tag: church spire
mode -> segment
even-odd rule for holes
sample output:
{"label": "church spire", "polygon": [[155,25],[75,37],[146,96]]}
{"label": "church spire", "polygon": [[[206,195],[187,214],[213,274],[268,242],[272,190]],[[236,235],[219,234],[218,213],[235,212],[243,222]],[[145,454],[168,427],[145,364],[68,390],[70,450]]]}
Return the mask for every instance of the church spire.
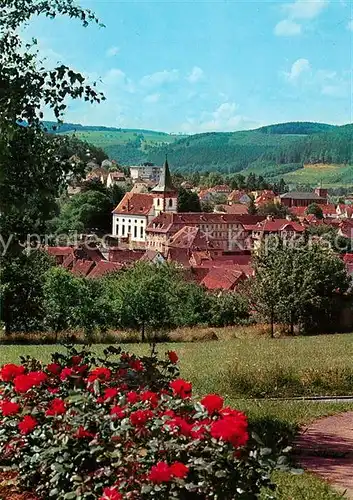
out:
{"label": "church spire", "polygon": [[155,192],[174,192],[175,190],[174,186],[173,185],[169,167],[167,155],[166,156],[165,161],[161,170],[161,173],[160,178],[158,184],[152,191]]}

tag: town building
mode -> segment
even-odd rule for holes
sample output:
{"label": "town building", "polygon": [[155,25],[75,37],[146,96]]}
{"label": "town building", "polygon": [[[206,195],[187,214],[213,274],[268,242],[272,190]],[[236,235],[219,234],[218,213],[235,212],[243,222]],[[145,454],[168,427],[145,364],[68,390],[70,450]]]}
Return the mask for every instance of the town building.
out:
{"label": "town building", "polygon": [[236,204],[249,204],[251,200],[250,196],[243,190],[234,190],[228,195],[227,199],[228,203],[230,206]]}
{"label": "town building", "polygon": [[315,192],[290,192],[280,195],[280,203],[288,207],[293,207],[297,206],[306,207],[313,203],[320,204],[327,204],[327,189],[321,188],[320,187],[315,189]]}
{"label": "town building", "polygon": [[130,175],[133,182],[134,183],[140,180],[147,181],[158,182],[162,171],[163,167],[153,165],[149,163],[145,163],[138,166],[130,166]]}
{"label": "town building", "polygon": [[244,230],[244,224],[255,224],[265,218],[258,216],[225,214],[219,213],[198,213],[162,213],[151,221],[146,230],[146,242],[147,248],[157,250],[163,252],[167,245],[168,240],[179,231],[186,226],[199,228],[203,233],[205,237],[212,241],[225,251],[242,251],[249,248],[248,236],[248,232]]}
{"label": "town building", "polygon": [[124,197],[117,207],[113,210],[112,233],[112,237],[117,237],[120,243],[130,244],[131,246],[144,247],[146,242],[146,229],[149,223],[157,216],[161,213],[171,214],[177,211],[177,202],[178,194],[172,183],[171,176],[167,159],[165,160],[157,186],[149,193],[136,193],[132,192],[126,193]]}
{"label": "town building", "polygon": [[106,183],[106,187],[109,188],[114,185],[123,185],[125,184],[127,180],[124,172],[116,171],[112,172],[109,172],[107,176]]}
{"label": "town building", "polygon": [[305,229],[304,225],[289,219],[276,219],[269,215],[266,219],[255,224],[244,224],[244,230],[250,232],[253,245],[253,249],[256,251],[260,246],[263,239],[270,235],[277,235],[286,240],[294,240],[300,237],[304,233]]}

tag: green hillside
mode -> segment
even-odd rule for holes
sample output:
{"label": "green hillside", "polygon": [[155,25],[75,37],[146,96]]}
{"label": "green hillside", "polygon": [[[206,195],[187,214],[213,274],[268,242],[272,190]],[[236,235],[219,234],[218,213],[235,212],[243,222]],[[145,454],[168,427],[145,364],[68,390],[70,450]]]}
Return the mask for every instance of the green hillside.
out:
{"label": "green hillside", "polygon": [[335,126],[327,124],[306,122],[291,122],[267,126],[255,130],[223,133],[206,133],[187,136],[180,136],[146,130],[136,130],[81,126],[76,124],[66,124],[64,129],[60,128],[59,133],[72,134],[103,149],[109,157],[115,159],[122,165],[138,164],[147,161],[161,164],[167,152],[173,170],[183,173],[213,171],[224,173],[240,172],[246,174],[253,172],[273,181],[283,177],[289,182],[316,183],[322,181],[332,185],[353,184],[353,125]]}

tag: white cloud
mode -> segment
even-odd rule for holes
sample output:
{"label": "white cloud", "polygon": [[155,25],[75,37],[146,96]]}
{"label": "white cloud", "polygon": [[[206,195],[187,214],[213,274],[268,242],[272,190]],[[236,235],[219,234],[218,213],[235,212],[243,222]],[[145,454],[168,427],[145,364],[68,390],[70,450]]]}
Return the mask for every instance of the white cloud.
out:
{"label": "white cloud", "polygon": [[135,91],[133,83],[126,75],[123,71],[117,68],[112,68],[103,76],[102,80],[104,84],[110,87],[117,87],[130,93],[132,93]]}
{"label": "white cloud", "polygon": [[293,63],[291,68],[289,72],[284,74],[286,77],[288,81],[293,82],[297,81],[298,79],[302,74],[307,73],[311,71],[311,67],[310,62],[306,59],[302,58],[297,60]]}
{"label": "white cloud", "polygon": [[293,3],[288,5],[284,5],[283,9],[287,14],[289,18],[294,19],[312,19],[316,17],[320,14],[322,10],[328,6],[330,0],[297,0]]}
{"label": "white cloud", "polygon": [[111,57],[116,56],[119,52],[120,51],[119,47],[115,46],[111,46],[106,52],[106,56],[109,57]]}
{"label": "white cloud", "polygon": [[349,21],[347,25],[347,29],[351,31],[353,31],[353,19]]}
{"label": "white cloud", "polygon": [[150,94],[145,97],[144,100],[147,103],[154,103],[158,102],[161,96],[159,93],[153,93],[155,94]]}
{"label": "white cloud", "polygon": [[181,126],[181,131],[189,133],[195,133],[217,131],[231,131],[255,127],[259,124],[237,113],[238,107],[236,103],[232,102],[224,102],[212,112],[204,112],[199,119],[189,118]]}
{"label": "white cloud", "polygon": [[179,71],[175,69],[171,70],[165,70],[148,75],[145,75],[141,80],[141,84],[146,87],[158,87],[168,83],[176,82],[179,78]]}
{"label": "white cloud", "polygon": [[201,80],[202,80],[204,76],[204,72],[203,71],[200,67],[194,66],[191,72],[187,77],[187,80],[191,83],[196,83]]}
{"label": "white cloud", "polygon": [[291,36],[300,35],[302,31],[302,29],[301,25],[291,20],[287,19],[280,21],[275,27],[274,31],[275,35],[280,36]]}
{"label": "white cloud", "polygon": [[275,35],[280,36],[293,36],[301,34],[302,30],[302,26],[299,22],[309,21],[317,17],[329,4],[329,0],[296,0],[295,2],[288,4],[282,4],[282,12],[285,14],[286,18],[280,21],[276,26],[274,30]]}

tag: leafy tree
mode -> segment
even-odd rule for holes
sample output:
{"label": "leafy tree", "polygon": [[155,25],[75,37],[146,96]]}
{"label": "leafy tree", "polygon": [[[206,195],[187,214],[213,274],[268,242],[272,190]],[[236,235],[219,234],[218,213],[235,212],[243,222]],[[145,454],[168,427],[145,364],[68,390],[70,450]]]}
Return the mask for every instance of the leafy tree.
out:
{"label": "leafy tree", "polygon": [[110,232],[111,226],[111,213],[113,206],[110,198],[106,193],[95,190],[83,192],[73,196],[62,206],[60,215],[53,223],[57,233],[66,233],[77,231],[83,233],[92,232]]}
{"label": "leafy tree", "polygon": [[181,279],[179,273],[173,266],[167,265],[154,265],[147,263],[139,262],[132,268],[120,273],[115,277],[107,281],[108,285],[108,293],[112,301],[113,307],[117,320],[117,326],[138,329],[141,333],[141,338],[143,342],[146,340],[146,334],[150,336],[153,330],[162,330],[170,327],[175,324],[175,318],[173,313],[177,299],[176,293],[177,281]]}
{"label": "leafy tree", "polygon": [[307,215],[311,214],[315,216],[318,219],[323,219],[323,213],[322,209],[319,204],[313,203],[307,207],[306,212]]}
{"label": "leafy tree", "polygon": [[201,212],[201,206],[198,194],[190,190],[185,189],[182,187],[180,187],[178,193],[178,212]]}
{"label": "leafy tree", "polygon": [[295,324],[302,330],[306,331],[311,330],[318,331],[331,325],[337,320],[340,299],[347,290],[350,283],[343,261],[337,257],[332,251],[318,244],[308,244],[304,242],[289,245],[279,238],[269,237],[263,242],[259,252],[254,258],[254,264],[255,276],[248,285],[247,292],[252,306],[263,318],[271,323],[271,335],[274,330],[273,325],[277,321],[287,325],[293,335]]}
{"label": "leafy tree", "polygon": [[279,218],[286,218],[287,215],[291,215],[290,210],[284,205],[272,202],[270,202],[265,204],[258,207],[258,214],[261,215],[266,216],[270,215]]}
{"label": "leafy tree", "polygon": [[69,271],[60,267],[54,267],[46,272],[44,279],[44,301],[45,319],[44,323],[47,328],[55,333],[56,340],[59,332],[71,329],[82,328],[88,337],[91,335],[96,328],[105,329],[107,326],[110,318],[109,313],[109,305],[103,302],[103,285],[101,281],[76,276]]}
{"label": "leafy tree", "polygon": [[248,205],[248,213],[251,215],[256,215],[257,213],[257,209],[253,198],[251,197],[250,201]]}
{"label": "leafy tree", "polygon": [[[1,266],[22,265],[23,261],[19,255],[20,244],[26,241],[28,233],[44,233],[47,220],[51,219],[55,211],[55,198],[71,176],[78,171],[82,172],[82,165],[71,162],[67,156],[62,154],[60,149],[65,141],[62,137],[48,134],[44,131],[41,123],[44,106],[51,109],[56,119],[60,119],[63,115],[68,99],[82,98],[91,102],[99,102],[104,97],[91,86],[86,85],[84,76],[63,65],[48,70],[39,59],[35,40],[30,44],[24,44],[20,37],[21,29],[31,18],[39,15],[51,18],[62,15],[80,20],[84,26],[98,21],[91,11],[82,9],[70,0],[34,0],[30,2],[26,0],[7,0],[6,7],[0,10],[0,214],[0,232],[5,241],[12,241],[7,250],[6,260],[2,258]],[[3,303],[3,315],[6,324],[11,316],[11,298]],[[2,277],[2,286],[5,290],[8,285],[9,275],[5,272]],[[19,272],[19,287],[21,282],[21,277]]]}
{"label": "leafy tree", "polygon": [[41,330],[45,312],[43,308],[43,299],[44,295],[43,286],[45,272],[50,269],[53,263],[47,254],[38,250],[33,249],[28,253],[22,253],[16,258],[5,260],[0,268],[0,298],[3,308],[3,320],[5,324],[5,333],[10,334],[15,331],[22,332]]}
{"label": "leafy tree", "polygon": [[335,252],[344,254],[352,251],[352,243],[351,239],[346,237],[339,234],[339,230],[335,227],[330,225],[324,224],[318,225],[312,225],[308,227],[306,231],[306,235],[309,240],[313,240],[325,247],[331,249]]}

